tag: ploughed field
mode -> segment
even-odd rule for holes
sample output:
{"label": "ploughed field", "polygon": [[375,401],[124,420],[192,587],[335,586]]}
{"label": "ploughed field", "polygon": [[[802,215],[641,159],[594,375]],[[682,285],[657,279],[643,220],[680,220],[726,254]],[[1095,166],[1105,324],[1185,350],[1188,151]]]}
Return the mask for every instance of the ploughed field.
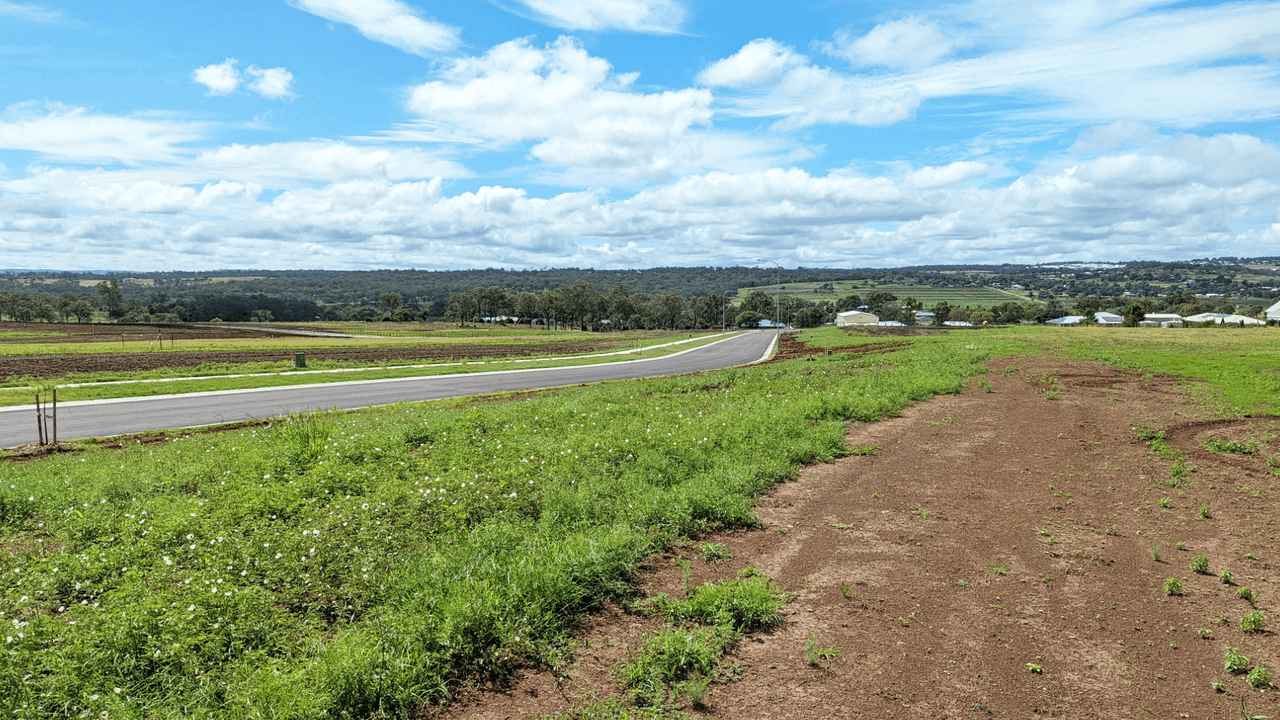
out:
{"label": "ploughed field", "polygon": [[968,717],[1230,718],[1280,714],[1276,604],[1280,442],[1273,331],[1095,329],[982,331],[886,337],[823,329],[784,344],[782,361],[746,368],[467,401],[450,401],[297,417],[268,426],[79,450],[0,467],[0,650],[0,712],[12,717],[192,716],[541,718]]}
{"label": "ploughed field", "polygon": [[[17,346],[35,343],[116,343],[111,352],[86,351],[49,354],[0,354],[0,378],[61,378],[66,376],[211,366],[225,367],[255,363],[289,363],[295,352],[304,352],[309,363],[331,361],[339,367],[386,363],[564,355],[596,353],[629,346],[630,336],[602,336],[581,340],[503,342],[499,341],[473,342],[437,339],[414,343],[403,338],[389,339],[390,347],[374,347],[371,339],[351,340],[356,347],[310,347],[307,336],[289,336],[288,346],[279,349],[173,350],[161,345],[178,341],[229,340],[283,338],[266,327],[261,332],[202,327],[100,326],[69,325],[4,323],[1,332],[38,334],[42,336],[6,338],[6,345]],[[126,352],[114,351],[118,346]]]}

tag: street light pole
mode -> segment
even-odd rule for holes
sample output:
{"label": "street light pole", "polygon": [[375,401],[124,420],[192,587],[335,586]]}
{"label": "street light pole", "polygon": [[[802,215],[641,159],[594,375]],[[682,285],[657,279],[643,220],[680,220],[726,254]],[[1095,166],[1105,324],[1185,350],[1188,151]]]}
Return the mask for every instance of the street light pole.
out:
{"label": "street light pole", "polygon": [[780,264],[772,260],[759,259],[758,257],[757,262],[769,262],[775,264],[778,270],[776,288],[776,307],[775,326],[777,331],[780,335],[780,273],[782,268]]}
{"label": "street light pole", "polygon": [[728,300],[728,295],[732,293],[736,294],[736,291],[726,291],[722,294],[726,300],[722,305],[722,332],[727,332],[727,324],[726,320],[727,314],[727,307],[731,304]]}

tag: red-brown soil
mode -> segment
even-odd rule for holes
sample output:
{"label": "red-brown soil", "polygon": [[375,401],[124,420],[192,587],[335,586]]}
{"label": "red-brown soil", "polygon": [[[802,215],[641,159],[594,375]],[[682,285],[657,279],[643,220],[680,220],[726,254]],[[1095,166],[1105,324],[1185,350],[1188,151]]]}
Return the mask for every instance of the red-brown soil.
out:
{"label": "red-brown soil", "polygon": [[782,335],[777,351],[774,357],[767,362],[776,362],[804,358],[814,358],[830,354],[849,354],[856,355],[897,350],[907,345],[909,341],[888,342],[870,345],[858,345],[835,348],[828,350],[813,348],[800,341],[796,340],[792,334]]}
{"label": "red-brown soil", "polygon": [[[351,364],[408,361],[443,361],[451,359],[585,354],[604,351],[626,345],[630,340],[619,336],[588,340],[510,345],[480,344],[430,344],[377,348],[309,348],[307,337],[297,336],[297,347],[286,350],[204,351],[174,351],[0,356],[0,378],[21,377],[57,378],[76,373],[143,371],[165,368],[195,368],[206,365],[231,365],[260,362],[292,362],[294,352],[304,352],[308,361],[334,361]],[[212,328],[158,328],[147,326],[128,326],[122,331],[130,334],[129,343],[139,344],[133,337],[148,333],[154,338],[161,331],[165,340],[261,336],[267,334]],[[87,326],[43,324],[24,326],[6,322],[0,329],[51,332],[71,331],[86,332]],[[98,327],[98,334],[78,335],[70,340],[77,342],[111,340],[119,342],[121,329],[117,326],[113,335],[106,334],[106,327]],[[54,338],[66,342],[68,338]]]}
{"label": "red-brown soil", "polygon": [[[885,422],[851,426],[849,444],[878,446],[878,452],[808,469],[764,498],[758,514],[766,529],[703,538],[732,550],[730,561],[693,560],[693,583],[729,578],[751,565],[794,591],[782,628],[744,638],[726,660],[740,668],[741,681],[711,685],[705,710],[685,709],[696,718],[1239,718],[1243,697],[1251,714],[1280,716],[1278,692],[1253,690],[1241,676],[1224,673],[1221,660],[1230,645],[1280,675],[1280,647],[1273,632],[1244,634],[1239,619],[1252,608],[1235,594],[1239,584],[1263,591],[1259,608],[1276,609],[1276,478],[1268,474],[1266,458],[1280,454],[1280,420],[1257,418],[1212,422],[1172,377],[1142,378],[1090,363],[1040,358],[998,363],[960,395],[938,397]],[[534,718],[625,695],[612,670],[661,620],[612,609],[583,623],[566,680],[546,670],[525,672],[507,690],[474,692],[444,712],[454,718]],[[1182,488],[1168,486],[1172,461],[1151,454],[1134,432],[1143,425],[1164,430],[1196,469]],[[643,593],[681,593],[680,572],[669,557],[655,558],[641,579]],[[1209,437],[1258,441],[1263,452],[1251,457],[1208,453],[1199,445]],[[805,661],[807,639],[840,651],[840,659],[814,667]],[[1188,563],[1197,554],[1208,555],[1212,576],[1192,573]],[[1162,584],[1172,576],[1180,577],[1186,594],[1167,597]],[[1233,571],[1236,585],[1223,585],[1217,574]],[[1197,509],[1208,503],[1213,517],[1201,520]]]}

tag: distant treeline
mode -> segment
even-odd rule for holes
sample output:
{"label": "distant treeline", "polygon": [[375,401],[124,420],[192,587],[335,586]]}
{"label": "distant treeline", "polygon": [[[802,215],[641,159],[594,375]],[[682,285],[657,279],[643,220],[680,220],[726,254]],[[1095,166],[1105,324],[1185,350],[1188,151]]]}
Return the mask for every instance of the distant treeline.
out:
{"label": "distant treeline", "polygon": [[[1184,262],[1134,262],[1119,264],[1056,263],[1051,265],[945,265],[881,269],[741,267],[669,267],[640,270],[581,269],[428,271],[408,270],[344,271],[226,271],[86,274],[82,273],[0,272],[0,316],[20,320],[90,320],[96,311],[120,322],[204,321],[407,320],[440,318],[472,323],[481,318],[505,317],[524,322],[629,327],[687,327],[718,324],[725,302],[713,299],[747,288],[858,280],[868,295],[852,307],[868,306],[887,320],[905,316],[910,302],[871,302],[874,285],[968,288],[989,286],[1026,292],[1039,303],[1013,303],[987,309],[944,308],[957,317],[1002,322],[1093,308],[1122,312],[1136,296],[1152,309],[1241,311],[1250,314],[1280,295],[1277,258],[1219,258]],[[848,308],[850,303],[809,303],[785,297],[771,309],[735,306],[736,312],[755,312],[765,319],[806,324]],[[617,300],[624,293],[630,305]]]}

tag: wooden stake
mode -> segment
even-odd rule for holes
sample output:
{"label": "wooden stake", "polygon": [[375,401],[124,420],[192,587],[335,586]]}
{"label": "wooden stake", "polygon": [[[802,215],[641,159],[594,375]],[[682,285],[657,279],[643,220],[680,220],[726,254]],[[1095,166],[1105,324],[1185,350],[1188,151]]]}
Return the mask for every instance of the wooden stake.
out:
{"label": "wooden stake", "polygon": [[56,447],[58,443],[57,436],[57,392],[55,387],[52,391],[53,409],[53,443]]}
{"label": "wooden stake", "polygon": [[39,444],[43,446],[45,444],[43,430],[43,416],[40,401],[39,392],[35,396],[37,416],[37,424]]}

